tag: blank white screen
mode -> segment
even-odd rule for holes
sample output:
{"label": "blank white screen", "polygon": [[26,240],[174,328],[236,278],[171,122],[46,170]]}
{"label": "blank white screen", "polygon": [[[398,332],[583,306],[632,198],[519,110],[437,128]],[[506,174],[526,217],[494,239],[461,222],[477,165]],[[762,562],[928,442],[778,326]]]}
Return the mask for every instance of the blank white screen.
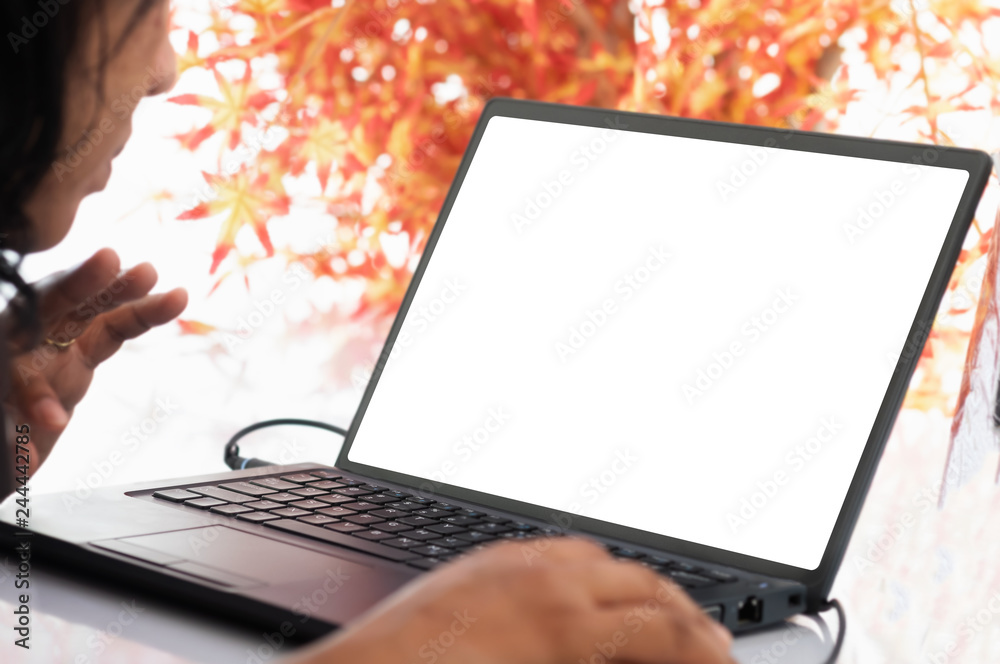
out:
{"label": "blank white screen", "polygon": [[[517,119],[494,116],[487,127],[354,440],[349,460],[808,569],[818,567],[909,328],[969,176],[966,171],[865,159]],[[684,388],[698,386],[699,370],[713,381],[700,395]]]}

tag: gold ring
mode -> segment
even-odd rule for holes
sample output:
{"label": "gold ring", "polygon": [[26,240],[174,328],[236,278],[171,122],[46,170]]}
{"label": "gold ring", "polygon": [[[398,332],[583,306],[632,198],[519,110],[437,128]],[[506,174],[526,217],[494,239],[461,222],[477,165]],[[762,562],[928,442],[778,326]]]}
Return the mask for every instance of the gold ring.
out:
{"label": "gold ring", "polygon": [[43,340],[45,344],[53,346],[60,350],[64,350],[68,348],[76,342],[76,338],[73,338],[68,341],[64,342],[57,341],[47,337]]}

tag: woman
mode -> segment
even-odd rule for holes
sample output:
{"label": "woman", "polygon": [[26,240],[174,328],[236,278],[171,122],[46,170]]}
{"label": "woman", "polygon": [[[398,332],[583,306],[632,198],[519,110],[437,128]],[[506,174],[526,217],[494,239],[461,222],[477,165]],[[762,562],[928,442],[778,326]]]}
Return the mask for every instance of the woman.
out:
{"label": "woman", "polygon": [[[6,441],[13,440],[15,427],[30,426],[32,471],[46,458],[88,387],[95,367],[114,354],[124,342],[179,316],[188,298],[182,289],[150,296],[157,277],[154,268],[146,263],[121,271],[117,254],[105,248],[77,267],[32,286],[25,284],[8,258],[54,247],[68,232],[82,198],[105,187],[111,172],[111,162],[128,140],[136,100],[168,91],[176,78],[175,55],[168,41],[168,0],[4,0],[0,13],[7,42],[0,71],[5,97],[0,103],[0,243],[7,258],[0,263],[0,276],[18,289],[3,317],[4,348]],[[532,549],[542,555],[525,556],[521,546],[509,544],[486,549],[423,577],[334,635],[293,655],[299,664],[330,662],[400,663],[404,662],[537,664],[592,662],[729,663],[730,634],[708,618],[679,588],[639,565],[612,560],[597,544],[566,538]],[[7,444],[3,459],[7,466],[14,453]]]}

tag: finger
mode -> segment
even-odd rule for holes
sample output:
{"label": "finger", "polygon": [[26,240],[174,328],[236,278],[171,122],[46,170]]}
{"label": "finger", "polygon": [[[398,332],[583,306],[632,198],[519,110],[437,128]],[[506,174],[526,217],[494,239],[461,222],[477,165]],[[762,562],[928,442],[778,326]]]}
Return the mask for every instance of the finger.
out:
{"label": "finger", "polygon": [[74,269],[52,275],[35,285],[39,298],[39,315],[42,325],[46,327],[76,309],[79,304],[100,291],[120,270],[120,258],[112,249],[102,249]]}
{"label": "finger", "polygon": [[119,350],[125,341],[136,338],[154,327],[164,324],[176,318],[186,307],[188,298],[187,293],[182,287],[165,293],[147,296],[136,302],[129,303],[99,317],[88,334],[80,338],[80,350],[87,365],[93,368],[110,357]]}
{"label": "finger", "polygon": [[733,661],[730,655],[732,637],[726,629],[710,618],[693,602],[679,601],[679,594],[668,598],[660,597],[626,609],[620,608],[602,611],[599,628],[610,637],[615,652],[604,654],[609,660],[631,662],[638,664],[663,664],[665,653],[670,653],[670,664],[729,664]]}
{"label": "finger", "polygon": [[79,303],[73,310],[65,314],[52,326],[49,336],[58,341],[66,341],[80,336],[98,316],[112,311],[125,304],[145,297],[155,284],[158,277],[156,271],[150,263],[143,263],[117,275],[112,279],[108,280],[100,290]]}
{"label": "finger", "polygon": [[19,410],[27,415],[31,423],[49,432],[60,432],[66,427],[70,418],[69,414],[43,372],[32,372],[26,378],[23,386],[13,391],[12,395]]}
{"label": "finger", "polygon": [[576,586],[588,593],[592,600],[599,605],[611,606],[618,605],[632,605],[655,599],[658,594],[667,598],[673,591],[663,577],[646,567],[631,562],[609,559],[575,566],[571,572],[576,578]]}

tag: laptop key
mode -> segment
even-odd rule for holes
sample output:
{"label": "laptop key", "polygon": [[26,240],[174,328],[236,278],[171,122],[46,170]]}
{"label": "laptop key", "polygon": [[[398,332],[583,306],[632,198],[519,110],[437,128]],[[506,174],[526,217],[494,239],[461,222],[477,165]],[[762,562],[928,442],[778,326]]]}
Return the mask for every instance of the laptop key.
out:
{"label": "laptop key", "polygon": [[347,509],[340,506],[333,506],[323,505],[325,506],[321,509],[314,510],[318,513],[333,517],[341,518],[357,514],[356,512]]}
{"label": "laptop key", "polygon": [[369,513],[387,519],[394,519],[409,516],[409,513],[404,511],[393,508],[382,508],[384,509],[375,510]]}
{"label": "laptop key", "polygon": [[399,500],[408,498],[412,495],[410,494],[398,491],[393,491],[387,490],[383,491],[381,495],[389,496],[397,498]]}
{"label": "laptop key", "polygon": [[428,526],[427,525],[426,530],[443,535],[450,535],[458,533],[467,532],[467,528],[453,524],[447,523],[440,523]]}
{"label": "laptop key", "polygon": [[257,510],[269,510],[279,508],[283,506],[282,503],[268,500],[255,501],[257,502],[244,503],[244,506]]}
{"label": "laptop key", "polygon": [[526,532],[531,531],[537,530],[537,527],[530,524],[519,522],[515,522],[508,525],[513,529]]}
{"label": "laptop key", "polygon": [[413,552],[428,557],[437,557],[454,553],[451,549],[429,544],[428,545],[409,549]]}
{"label": "laptop key", "polygon": [[321,481],[309,482],[306,486],[324,490],[330,490],[344,487],[344,484],[331,480],[319,480]]}
{"label": "laptop key", "polygon": [[409,516],[407,517],[399,518],[398,521],[416,527],[421,527],[435,524],[437,521],[421,516]]}
{"label": "laptop key", "polygon": [[632,559],[641,559],[644,555],[643,553],[627,548],[619,547],[615,547],[610,550],[611,555],[619,558]]}
{"label": "laptop key", "polygon": [[340,478],[339,481],[346,486],[350,487],[351,486],[361,486],[365,484],[365,482],[360,480],[353,479],[347,478]]}
{"label": "laptop key", "polygon": [[190,499],[197,499],[199,495],[183,489],[173,489],[154,492],[153,497],[158,498],[172,502],[183,502]]}
{"label": "laptop key", "polygon": [[313,471],[309,471],[309,474],[317,477],[323,479],[335,480],[340,478],[342,476],[337,473],[333,471],[323,470],[315,470]]}
{"label": "laptop key", "polygon": [[218,506],[212,507],[209,511],[214,513],[228,515],[234,515],[247,512],[252,512],[253,510],[247,507],[241,505],[231,504],[226,504]]}
{"label": "laptop key", "polygon": [[456,534],[455,537],[473,543],[491,541],[496,538],[493,535],[476,531],[471,531],[469,532]]}
{"label": "laptop key", "polygon": [[481,517],[481,520],[493,523],[508,525],[511,523],[511,520],[503,517],[488,515]]}
{"label": "laptop key", "polygon": [[282,492],[275,494],[268,494],[267,500],[285,503],[302,500],[304,498],[298,495],[286,492]]}
{"label": "laptop key", "polygon": [[369,495],[364,497],[365,501],[377,504],[385,504],[395,502],[399,499],[391,496],[379,495]]}
{"label": "laptop key", "polygon": [[440,534],[431,532],[431,531],[424,529],[416,529],[414,530],[408,531],[401,533],[401,535],[414,540],[425,541],[440,538]]}
{"label": "laptop key", "polygon": [[407,512],[411,512],[418,509],[422,509],[424,506],[411,500],[408,500],[399,502],[387,504],[385,507],[402,510]]}
{"label": "laptop key", "polygon": [[286,482],[302,485],[317,479],[316,477],[306,473],[283,476],[280,479]]}
{"label": "laptop key", "polygon": [[380,523],[377,527],[382,531],[394,533],[408,531],[413,528],[410,526],[399,522],[389,521],[391,522]]}
{"label": "laptop key", "polygon": [[329,494],[331,495],[316,496],[315,499],[331,505],[338,505],[346,503],[354,502],[353,498],[336,494]]}
{"label": "laptop key", "polygon": [[472,543],[453,537],[445,537],[440,539],[427,541],[427,544],[439,546],[451,549],[463,549],[473,545]]}
{"label": "laptop key", "polygon": [[358,512],[366,512],[379,509],[378,505],[364,501],[354,501],[340,504],[345,508]]}
{"label": "laptop key", "polygon": [[244,481],[219,484],[219,486],[226,489],[253,496],[258,497],[277,492],[277,490],[272,488],[267,488],[255,485]]}
{"label": "laptop key", "polygon": [[389,546],[402,549],[407,549],[415,547],[422,546],[424,542],[405,537],[399,537],[397,538],[383,541],[382,543]]}
{"label": "laptop key", "polygon": [[275,477],[269,477],[260,479],[248,480],[249,483],[255,485],[276,490],[277,491],[286,491],[293,488],[297,488],[300,486],[294,483],[288,482]]}
{"label": "laptop key", "polygon": [[666,575],[681,586],[689,588],[696,588],[714,585],[718,583],[704,577],[681,571],[672,570],[668,570]]}
{"label": "laptop key", "polygon": [[190,487],[190,491],[197,494],[210,497],[230,503],[238,503],[252,502],[256,498],[241,494],[214,486],[201,486],[199,487]]}
{"label": "laptop key", "polygon": [[366,526],[340,521],[341,522],[328,524],[324,527],[343,533],[352,533],[367,530]]}
{"label": "laptop key", "polygon": [[537,533],[513,530],[510,530],[506,532],[498,534],[498,538],[509,539],[533,539],[538,537]]}
{"label": "laptop key", "polygon": [[[385,546],[380,543],[369,541],[333,530],[328,527],[317,526],[295,520],[281,519],[281,520],[265,522],[265,526],[288,532],[294,533],[311,538],[397,562],[402,562],[414,558],[418,554],[413,554],[407,551]],[[335,526],[341,524],[328,524]]]}
{"label": "laptop key", "polygon": [[298,517],[297,520],[306,523],[317,525],[321,525],[329,523],[335,523],[339,521],[339,519],[321,514],[311,514],[307,516]]}
{"label": "laptop key", "polygon": [[311,513],[308,511],[293,507],[286,507],[281,509],[271,511],[272,514],[276,514],[280,516],[289,518],[293,517],[306,516]]}
{"label": "laptop key", "polygon": [[738,578],[736,576],[717,570],[704,569],[697,573],[707,578],[723,583],[735,582]]}
{"label": "laptop key", "polygon": [[288,506],[309,510],[316,510],[329,507],[328,504],[311,499],[307,499],[288,503]]}
{"label": "laptop key", "polygon": [[240,514],[237,515],[237,519],[258,523],[271,520],[279,519],[280,517],[276,515],[264,512],[251,511],[251,512]]}
{"label": "laptop key", "polygon": [[468,526],[483,523],[478,519],[465,516],[448,516],[442,518],[441,521],[459,526]]}
{"label": "laptop key", "polygon": [[366,526],[384,522],[384,520],[369,514],[358,514],[344,517],[343,521]]}
{"label": "laptop key", "polygon": [[373,541],[377,541],[395,538],[395,534],[375,529],[360,532],[356,532],[354,536]]}
{"label": "laptop key", "polygon": [[460,508],[457,506],[442,502],[436,502],[431,505],[431,507],[447,511],[457,511],[462,508]]}
{"label": "laptop key", "polygon": [[690,572],[694,572],[700,569],[696,566],[681,562],[676,561],[672,561],[668,564],[671,568],[679,571]]}
{"label": "laptop key", "polygon": [[201,509],[208,509],[217,506],[227,504],[223,501],[208,497],[194,499],[185,501],[183,504]]}
{"label": "laptop key", "polygon": [[414,511],[414,514],[434,519],[439,519],[450,515],[449,511],[442,510],[435,508],[426,508]]}
{"label": "laptop key", "polygon": [[481,512],[469,509],[461,509],[455,512],[455,514],[459,515],[472,517],[477,518],[482,517],[487,515],[483,512]]}
{"label": "laptop key", "polygon": [[469,530],[492,534],[498,534],[510,531],[511,529],[503,525],[496,523],[485,523],[481,524],[475,525],[469,527]]}
{"label": "laptop key", "polygon": [[291,490],[288,492],[298,496],[307,497],[326,495],[330,492],[311,487],[305,487]]}
{"label": "laptop key", "polygon": [[346,496],[366,496],[375,492],[358,486],[352,487],[348,486],[334,490],[334,493]]}

